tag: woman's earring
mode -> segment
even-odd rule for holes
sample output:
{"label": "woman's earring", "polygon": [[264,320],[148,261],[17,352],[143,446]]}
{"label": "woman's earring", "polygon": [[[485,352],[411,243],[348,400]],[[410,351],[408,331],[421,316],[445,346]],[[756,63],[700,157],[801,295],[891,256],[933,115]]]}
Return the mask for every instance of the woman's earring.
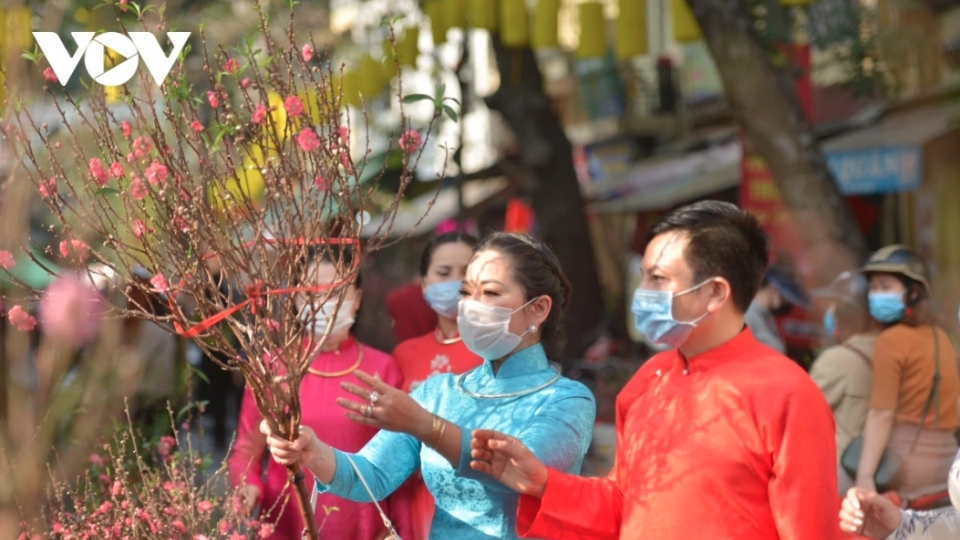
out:
{"label": "woman's earring", "polygon": [[535,333],[537,330],[537,326],[535,325],[530,325],[528,329],[530,333]]}

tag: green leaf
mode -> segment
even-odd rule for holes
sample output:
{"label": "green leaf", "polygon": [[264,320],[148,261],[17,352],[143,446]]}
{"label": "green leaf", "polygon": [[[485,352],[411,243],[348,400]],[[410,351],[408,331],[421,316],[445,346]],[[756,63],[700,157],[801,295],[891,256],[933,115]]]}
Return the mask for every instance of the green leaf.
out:
{"label": "green leaf", "polygon": [[461,103],[455,98],[449,97],[447,97],[443,99],[444,102],[450,100],[448,101],[453,101],[457,106],[462,107]]}
{"label": "green leaf", "polygon": [[449,106],[445,105],[444,104],[443,109],[443,110],[448,116],[452,121],[457,122],[458,120],[458,115],[456,111]]}
{"label": "green leaf", "polygon": [[120,194],[119,190],[115,188],[104,187],[99,189],[95,192],[97,195],[104,196],[116,196]]}
{"label": "green leaf", "polygon": [[442,101],[445,92],[446,86],[445,84],[439,84],[437,88],[437,94],[436,98],[438,101]]}
{"label": "green leaf", "polygon": [[403,97],[403,103],[408,104],[417,102],[425,100],[432,100],[433,98],[427,95],[423,94],[411,94]]}
{"label": "green leaf", "polygon": [[[192,372],[208,385],[211,384],[209,378],[200,370],[196,367],[190,364],[190,368]],[[207,402],[200,402],[201,405],[205,405]]]}

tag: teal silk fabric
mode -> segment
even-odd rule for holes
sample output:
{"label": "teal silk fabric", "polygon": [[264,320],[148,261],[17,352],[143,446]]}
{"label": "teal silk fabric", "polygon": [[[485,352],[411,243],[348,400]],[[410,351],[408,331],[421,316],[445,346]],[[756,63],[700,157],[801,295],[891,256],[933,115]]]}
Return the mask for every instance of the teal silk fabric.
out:
{"label": "teal silk fabric", "polygon": [[[562,377],[547,388],[531,394],[514,398],[480,399],[471,397],[457,389],[457,375],[445,374],[430,378],[410,395],[424,408],[459,426],[462,436],[460,466],[455,470],[446,459],[410,435],[381,431],[357,454],[350,455],[379,501],[385,498],[400,486],[412,473],[421,467],[425,483],[437,502],[429,538],[449,540],[516,539],[516,511],[519,496],[491,478],[469,468],[471,431],[480,428],[496,430],[519,439],[547,466],[577,475],[590,443],[596,408],[593,396],[584,385]],[[555,376],[541,345],[537,344],[509,356],[494,376],[490,363],[486,362],[466,375],[463,387],[476,394],[498,394],[518,392],[544,384]],[[357,501],[369,501],[369,496],[344,454],[336,450],[336,474],[328,487],[318,482],[317,489]]]}

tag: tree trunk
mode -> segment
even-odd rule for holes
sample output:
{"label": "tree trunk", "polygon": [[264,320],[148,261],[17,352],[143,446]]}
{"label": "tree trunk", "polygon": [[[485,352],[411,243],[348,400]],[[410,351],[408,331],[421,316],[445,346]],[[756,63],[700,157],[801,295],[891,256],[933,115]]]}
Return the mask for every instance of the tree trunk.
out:
{"label": "tree trunk", "polygon": [[584,204],[572,160],[572,148],[543,88],[543,82],[536,59],[530,49],[507,49],[493,39],[501,82],[497,92],[486,100],[488,106],[502,115],[516,136],[525,181],[521,186],[529,198],[536,217],[538,235],[553,249],[574,288],[571,301],[566,311],[569,340],[563,356],[567,359],[579,357],[596,337],[596,331],[605,317],[605,313]]}
{"label": "tree trunk", "polygon": [[774,66],[768,52],[757,33],[744,0],[687,0],[701,26],[705,40],[718,67],[726,95],[737,119],[756,151],[766,162],[774,178],[784,204],[791,211],[796,226],[805,243],[818,282],[826,283],[842,271],[856,266],[865,258],[867,247],[852,214],[841,195],[804,113],[794,82],[787,72]]}

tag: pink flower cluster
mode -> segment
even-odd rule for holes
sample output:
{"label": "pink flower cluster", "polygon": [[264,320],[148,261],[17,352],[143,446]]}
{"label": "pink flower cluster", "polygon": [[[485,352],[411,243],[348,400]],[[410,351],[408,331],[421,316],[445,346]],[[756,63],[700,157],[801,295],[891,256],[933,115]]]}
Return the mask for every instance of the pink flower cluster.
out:
{"label": "pink flower cluster", "polygon": [[101,187],[105,185],[108,181],[107,172],[99,158],[94,157],[90,159],[88,169],[91,176],[97,185]]}
{"label": "pink flower cluster", "polygon": [[14,305],[7,314],[10,324],[20,331],[32,331],[36,326],[36,319],[23,309],[21,305]]}
{"label": "pink flower cluster", "polygon": [[422,143],[422,139],[420,133],[413,129],[409,129],[403,133],[398,142],[400,148],[404,153],[411,154],[419,150]]}
{"label": "pink flower cluster", "polygon": [[141,161],[148,158],[153,149],[153,141],[147,137],[142,136],[135,139],[131,145],[132,151],[127,157],[127,161]]}
{"label": "pink flower cluster", "polygon": [[155,160],[146,168],[145,175],[150,184],[155,186],[166,182],[169,172],[167,167],[156,160]]}
{"label": "pink flower cluster", "polygon": [[320,144],[319,138],[314,130],[310,128],[304,128],[299,133],[296,138],[297,143],[304,152],[311,152],[319,148]]}
{"label": "pink flower cluster", "polygon": [[256,124],[259,124],[263,122],[267,114],[267,110],[265,106],[259,103],[255,108],[255,110],[251,117],[251,121]]}
{"label": "pink flower cluster", "polygon": [[295,96],[288,96],[284,102],[284,107],[286,112],[290,115],[294,116],[298,116],[303,113],[304,109],[302,102],[299,97]]}
{"label": "pink flower cluster", "polygon": [[84,279],[78,274],[71,272],[64,272],[53,281],[44,292],[38,306],[38,314],[44,334],[58,343],[74,349],[79,349],[91,343],[98,333],[100,321],[104,312],[104,304],[100,295],[94,288],[89,279]]}
{"label": "pink flower cluster", "polygon": [[8,251],[4,250],[0,250],[0,268],[6,270],[10,270],[16,266],[16,262],[14,257],[12,253]]}
{"label": "pink flower cluster", "polygon": [[72,255],[82,262],[88,260],[90,253],[89,246],[81,240],[75,239],[70,240],[62,240],[59,245],[59,252],[62,258],[67,258]]}
{"label": "pink flower cluster", "polygon": [[57,187],[56,178],[51,178],[45,182],[41,180],[38,190],[41,196],[46,199],[51,197],[55,195],[57,191]]}

